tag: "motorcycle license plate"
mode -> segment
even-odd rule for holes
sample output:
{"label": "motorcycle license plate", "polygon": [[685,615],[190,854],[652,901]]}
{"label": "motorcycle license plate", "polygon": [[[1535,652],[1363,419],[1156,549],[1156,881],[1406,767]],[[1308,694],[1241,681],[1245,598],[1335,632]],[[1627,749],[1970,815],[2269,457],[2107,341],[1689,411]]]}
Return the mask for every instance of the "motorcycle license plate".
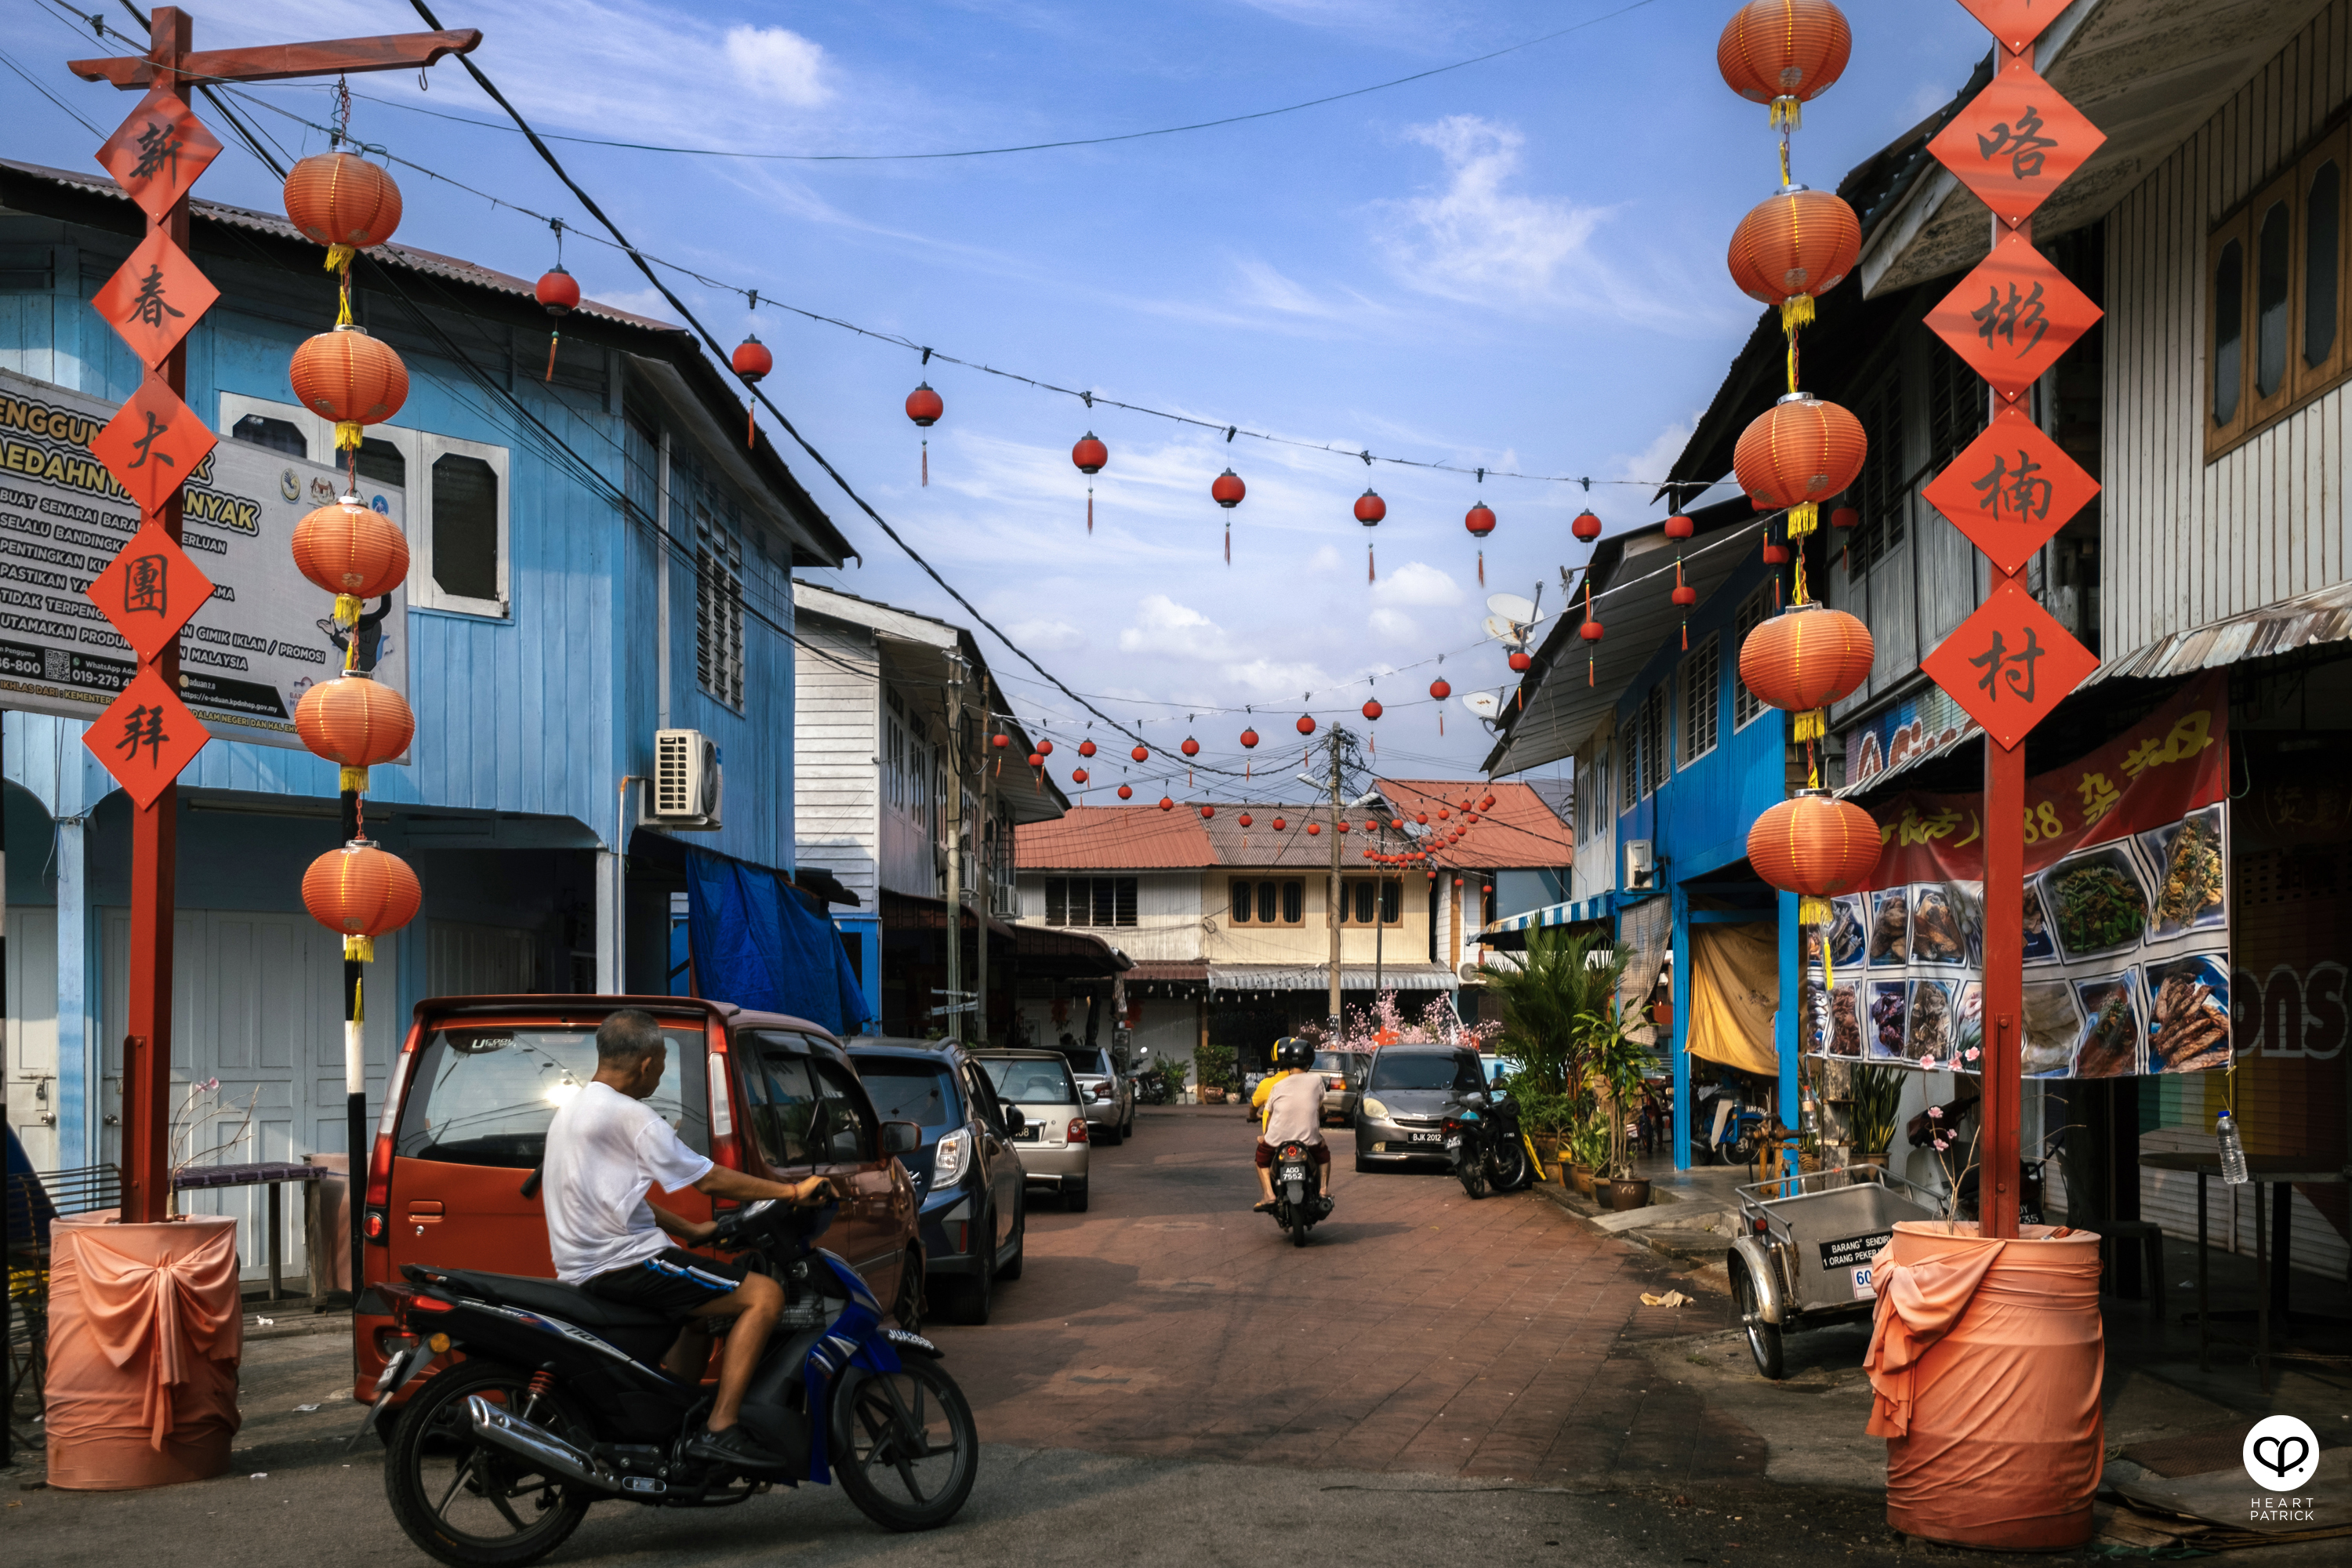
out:
{"label": "motorcycle license plate", "polygon": [[1280,1167],[1280,1179],[1285,1182],[1298,1181],[1304,1182],[1307,1177],[1307,1166],[1303,1163],[1287,1163]]}
{"label": "motorcycle license plate", "polygon": [[1408,1142],[1418,1143],[1436,1143],[1441,1142],[1442,1134],[1433,1131],[1416,1131],[1409,1133]]}
{"label": "motorcycle license plate", "polygon": [[1444,1146],[1448,1151],[1457,1150],[1460,1146],[1461,1141],[1459,1137],[1451,1137],[1444,1140]]}

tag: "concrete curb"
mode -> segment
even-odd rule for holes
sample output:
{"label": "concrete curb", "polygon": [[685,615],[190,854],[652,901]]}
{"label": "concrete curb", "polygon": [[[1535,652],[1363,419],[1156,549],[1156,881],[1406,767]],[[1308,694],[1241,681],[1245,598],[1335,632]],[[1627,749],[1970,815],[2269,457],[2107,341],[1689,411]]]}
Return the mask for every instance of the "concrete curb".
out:
{"label": "concrete curb", "polygon": [[1657,1213],[1655,1218],[1612,1225],[1620,1215],[1591,1208],[1559,1184],[1546,1182],[1533,1187],[1571,1218],[1595,1233],[1640,1245],[1664,1259],[1702,1271],[1712,1266],[1720,1276],[1720,1247],[1729,1245],[1727,1236],[1717,1246],[1711,1237],[1704,1251],[1681,1244],[1686,1237],[1657,1234],[1671,1219],[1678,1231],[1691,1223],[1717,1218],[1716,1211],[1687,1204],[1654,1205],[1649,1209],[1627,1212],[1631,1215],[1650,1215],[1659,1209],[1672,1208],[1673,1213]]}

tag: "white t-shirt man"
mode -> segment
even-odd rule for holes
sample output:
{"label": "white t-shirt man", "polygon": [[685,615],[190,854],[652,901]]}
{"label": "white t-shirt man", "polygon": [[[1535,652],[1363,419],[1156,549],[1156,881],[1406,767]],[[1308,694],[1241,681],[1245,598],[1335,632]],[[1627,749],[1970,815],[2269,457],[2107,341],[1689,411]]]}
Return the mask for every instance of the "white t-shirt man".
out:
{"label": "white t-shirt man", "polygon": [[1324,1075],[1310,1071],[1296,1071],[1276,1082],[1266,1097],[1261,1142],[1273,1148],[1292,1141],[1313,1146],[1324,1142],[1321,1128],[1323,1098],[1326,1087]]}
{"label": "white t-shirt man", "polygon": [[712,1162],[686,1146],[673,1129],[644,1101],[630,1098],[604,1083],[592,1081],[555,1113],[549,1129],[542,1173],[543,1205],[557,1278],[574,1285],[600,1274],[638,1264],[674,1245],[656,1224],[646,1194],[656,1184],[667,1194],[688,1190],[711,1171]]}

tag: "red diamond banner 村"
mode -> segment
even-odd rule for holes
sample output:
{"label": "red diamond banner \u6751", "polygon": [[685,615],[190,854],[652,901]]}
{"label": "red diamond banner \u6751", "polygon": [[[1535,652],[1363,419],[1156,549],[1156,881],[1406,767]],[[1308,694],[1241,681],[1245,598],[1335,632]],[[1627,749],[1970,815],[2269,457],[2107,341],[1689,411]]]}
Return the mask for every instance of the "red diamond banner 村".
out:
{"label": "red diamond banner \u6751", "polygon": [[1959,0],[1959,4],[1993,34],[1998,43],[2010,54],[2022,53],[2070,4],[2073,0]]}
{"label": "red diamond banner \u6751", "polygon": [[147,367],[160,367],[194,323],[216,300],[219,294],[178,246],[159,230],[152,232],[93,298],[92,306],[109,321]]}
{"label": "red diamond banner \u6751", "polygon": [[97,159],[150,218],[160,223],[175,202],[188,191],[223,148],[185,103],[167,85],[154,86],[98,153]]}
{"label": "red diamond banner \u6751", "polygon": [[2013,226],[2029,216],[2105,141],[2105,134],[2054,90],[2022,55],[2012,57],[1985,89],[1929,142],[1929,152],[2002,219]]}
{"label": "red diamond banner \u6751", "polygon": [[91,443],[89,448],[145,513],[156,512],[188,479],[218,442],[194,412],[160,380],[151,374]]}
{"label": "red diamond banner \u6751", "polygon": [[2061,701],[2097,668],[2099,660],[2078,642],[2013,579],[2000,581],[1983,604],[1921,662],[1921,668],[2003,748],[2013,747]]}
{"label": "red diamond banner \u6751", "polygon": [[84,742],[115,777],[143,812],[209,741],[209,732],[152,666],[145,667],[83,734]]}
{"label": "red diamond banner \u6751", "polygon": [[2006,233],[1986,258],[1926,316],[1926,324],[2006,399],[2015,400],[2098,321],[2104,312],[2019,234]]}
{"label": "red diamond banner \u6751", "polygon": [[1989,426],[1924,491],[1927,500],[2006,574],[2021,572],[2035,552],[2099,492],[2100,485],[2014,405],[2005,405]]}
{"label": "red diamond banner \u6751", "polygon": [[85,592],[144,661],[153,658],[164,649],[213,592],[213,584],[176,542],[152,520],[146,522]]}

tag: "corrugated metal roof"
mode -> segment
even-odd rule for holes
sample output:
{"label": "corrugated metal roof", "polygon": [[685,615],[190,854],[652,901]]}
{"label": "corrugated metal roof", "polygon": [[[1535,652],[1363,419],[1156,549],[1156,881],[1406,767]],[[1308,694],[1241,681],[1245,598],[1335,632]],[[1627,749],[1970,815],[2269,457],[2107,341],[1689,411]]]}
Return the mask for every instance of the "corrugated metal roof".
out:
{"label": "corrugated metal roof", "polygon": [[[1329,986],[1328,964],[1209,964],[1208,982],[1213,990],[1328,992]],[[1340,982],[1342,991],[1459,989],[1460,979],[1444,965],[1423,963],[1393,962],[1377,966],[1370,963],[1342,963]]]}

